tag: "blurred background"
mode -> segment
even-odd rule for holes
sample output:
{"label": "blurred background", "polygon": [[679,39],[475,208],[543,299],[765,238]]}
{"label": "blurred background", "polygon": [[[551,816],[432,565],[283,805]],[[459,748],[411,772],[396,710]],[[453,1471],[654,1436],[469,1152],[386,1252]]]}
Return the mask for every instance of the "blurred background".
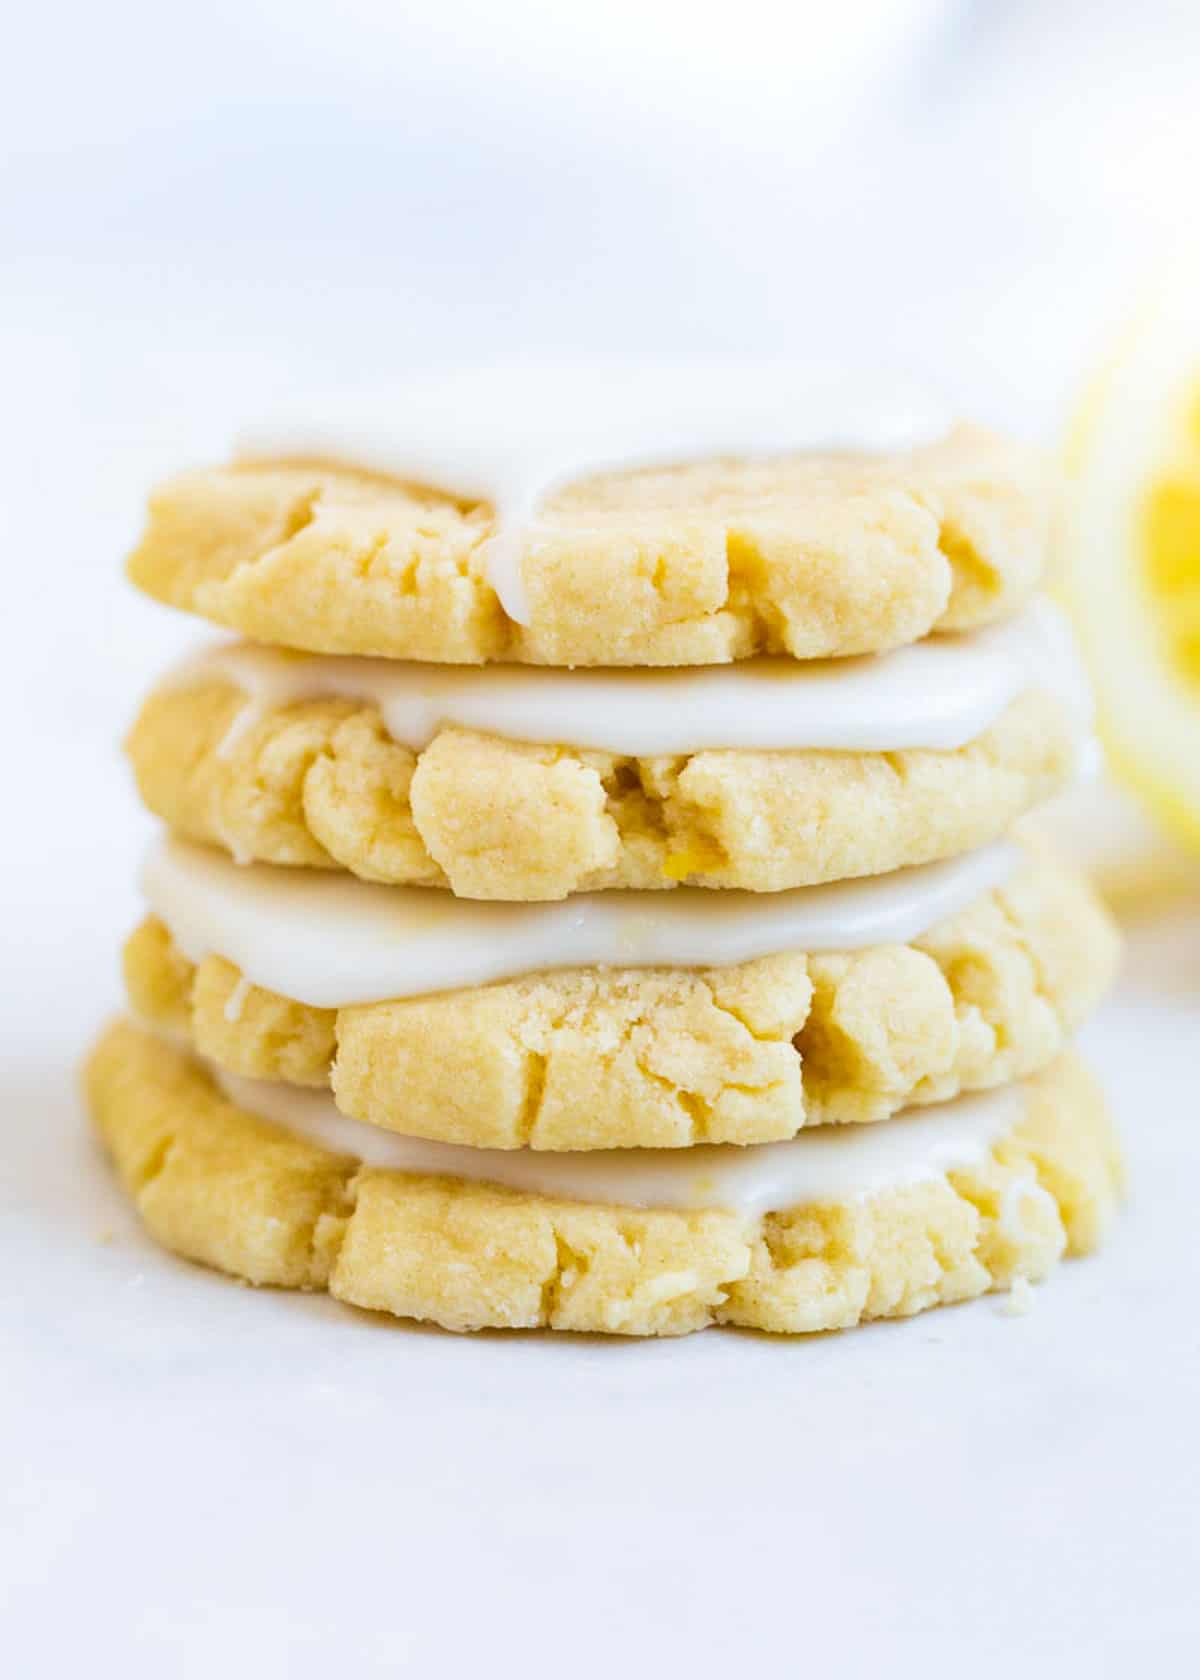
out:
{"label": "blurred background", "polygon": [[4,128],[3,231],[10,303],[4,331],[51,412],[83,406],[92,424],[188,429],[193,409],[217,402],[223,425],[268,384],[511,348],[802,349],[835,333],[908,353],[1014,417],[1047,421],[1121,294],[1187,224],[1196,157],[1200,13],[1182,0],[843,0],[838,4],[760,0],[440,1],[435,7],[370,0],[215,0],[194,9],[118,0],[98,9],[51,0],[24,12],[0,69]]}
{"label": "blurred background", "polygon": [[[825,0],[698,1],[440,0],[436,7],[369,0],[215,0],[191,9],[122,0],[98,8],[47,0],[21,12],[0,62],[0,239],[7,305],[0,320],[6,600],[19,645],[5,667],[18,699],[35,691],[57,768],[39,744],[28,770],[49,801],[113,811],[89,835],[97,879],[124,895],[139,816],[118,793],[111,748],[142,681],[196,631],[119,586],[117,567],[137,528],[146,484],[165,470],[224,454],[235,427],[294,387],[380,377],[435,360],[589,351],[670,353],[875,351],[930,376],[969,413],[1058,445],[1067,414],[1122,321],[1190,229],[1199,136],[1200,7],[1186,0]],[[77,854],[79,833],[58,828],[64,863]]]}

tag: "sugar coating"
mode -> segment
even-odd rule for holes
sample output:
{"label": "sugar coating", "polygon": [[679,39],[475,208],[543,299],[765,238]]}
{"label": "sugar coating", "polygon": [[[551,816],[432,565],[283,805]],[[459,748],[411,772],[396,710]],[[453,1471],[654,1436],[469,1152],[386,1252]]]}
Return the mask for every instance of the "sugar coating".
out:
{"label": "sugar coating", "polygon": [[459,1330],[538,1327],[632,1335],[678,1335],[720,1322],[794,1334],[847,1327],[868,1319],[901,1316],[1045,1276],[1063,1253],[1083,1254],[1097,1245],[1115,1204],[1122,1176],[1115,1142],[1096,1084],[1073,1057],[1063,1057],[1027,1087],[1025,1116],[980,1165],[850,1202],[799,1207],[749,1220],[722,1210],[691,1212],[627,1209],[544,1198],[477,1184],[362,1167],[227,1103],[203,1068],[152,1035],[123,1021],[109,1028],[89,1058],[85,1078],[94,1123],[148,1229],[167,1248],[255,1284],[328,1291],[342,1301]]}
{"label": "sugar coating", "polygon": [[722,663],[766,651],[806,658],[874,652],[915,641],[935,628],[969,628],[1015,612],[1037,586],[1045,565],[1050,500],[1043,465],[1023,450],[982,429],[960,425],[935,445],[890,457],[803,455],[761,462],[711,462],[674,469],[598,475],[552,498],[529,531],[521,561],[530,616],[527,626],[509,620],[487,578],[482,548],[494,530],[490,511],[367,473],[309,463],[241,464],[181,474],[153,493],[146,530],[128,565],[131,579],[151,595],[264,642],[301,649],[473,664],[496,660],[556,665],[665,665]]}
{"label": "sugar coating", "polygon": [[336,1009],[314,1008],[251,985],[224,958],[210,957],[193,967],[153,916],[131,936],[124,955],[129,1000],[137,1015],[235,1074],[332,1088],[339,1108],[352,1117],[413,1135],[481,1147],[565,1149],[765,1142],[791,1137],[804,1125],[880,1121],[903,1107],[1021,1078],[1050,1062],[1111,981],[1118,946],[1114,926],[1083,879],[1036,852],[1012,880],[912,943],[842,953],[791,953],[719,969],[574,970],[444,994]]}
{"label": "sugar coating", "polygon": [[223,847],[240,860],[343,868],[368,881],[448,886],[461,897],[550,902],[577,892],[616,887],[669,888],[681,883],[767,892],[884,872],[959,854],[996,838],[1017,818],[1067,783],[1078,759],[1077,725],[1062,702],[1038,691],[1015,700],[987,732],[958,750],[913,749],[888,753],[822,751],[708,751],[684,757],[626,758],[595,751],[526,745],[456,728],[443,729],[422,753],[392,741],[376,706],[335,699],[306,701],[270,711],[230,736],[244,704],[239,691],[224,681],[159,691],[146,701],[126,744],[145,805],[180,834]]}

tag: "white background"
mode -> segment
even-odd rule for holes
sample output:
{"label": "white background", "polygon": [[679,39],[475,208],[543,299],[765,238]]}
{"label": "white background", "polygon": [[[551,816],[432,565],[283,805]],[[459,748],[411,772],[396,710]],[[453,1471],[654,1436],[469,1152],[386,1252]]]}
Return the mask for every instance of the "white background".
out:
{"label": "white background", "polygon": [[0,67],[0,458],[5,626],[3,1142],[0,1187],[3,1652],[12,1674],[249,1675],[556,1673],[775,1671],[1028,1674],[1189,1672],[1198,1625],[1194,1197],[1200,923],[1179,908],[1135,931],[1121,992],[1087,1034],[1121,1118],[1133,1169],[1132,1207],[1099,1259],[1065,1269],[1020,1320],[991,1303],[795,1345],[730,1333],[650,1346],[402,1330],[317,1301],[243,1291],[162,1256],[140,1238],[84,1133],[72,1085],[77,1054],[117,995],[115,948],[137,913],[132,870],[145,833],[114,748],[144,682],[195,629],[134,598],[118,577],[148,481],[181,463],[219,456],[234,425],[296,385],[388,375],[442,358],[561,351],[874,350],[927,372],[971,411],[1051,439],[1112,329],[1194,220],[1200,19],[1190,3],[895,3],[577,6],[218,0],[189,9],[117,0],[102,8],[43,3],[12,25]]}

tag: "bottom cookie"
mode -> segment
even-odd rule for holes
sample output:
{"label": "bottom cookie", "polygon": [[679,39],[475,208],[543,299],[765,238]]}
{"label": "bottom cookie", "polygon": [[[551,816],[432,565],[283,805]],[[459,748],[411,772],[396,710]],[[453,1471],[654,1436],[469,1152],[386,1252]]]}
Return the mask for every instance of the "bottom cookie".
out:
{"label": "bottom cookie", "polygon": [[[229,1101],[204,1065],[133,1024],[121,1021],[107,1030],[87,1061],[86,1086],[95,1125],[148,1229],[165,1247],[256,1284],[324,1290],[349,1303],[459,1329],[539,1327],[632,1335],[674,1335],[721,1323],[791,1333],[843,1328],[873,1318],[898,1317],[1046,1275],[1063,1253],[1086,1253],[1098,1242],[1120,1189],[1120,1163],[1102,1097],[1083,1065],[1070,1054],[1015,1090],[1008,1124],[961,1165],[763,1214],[746,1208],[621,1206],[373,1165],[315,1142]],[[803,1138],[772,1148],[808,1148]],[[370,1143],[375,1128],[357,1128]]]}

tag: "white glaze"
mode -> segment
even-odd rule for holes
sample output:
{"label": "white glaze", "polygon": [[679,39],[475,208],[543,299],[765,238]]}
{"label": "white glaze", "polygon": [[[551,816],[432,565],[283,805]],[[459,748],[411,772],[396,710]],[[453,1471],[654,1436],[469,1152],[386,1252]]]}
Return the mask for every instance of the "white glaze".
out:
{"label": "white glaze", "polygon": [[224,1019],[231,1024],[239,1022],[253,983],[243,974],[239,979],[226,1000],[222,1011]]}
{"label": "white glaze", "polygon": [[[410,1138],[342,1116],[329,1095],[279,1083],[249,1080],[210,1069],[230,1100],[336,1152],[350,1154],[373,1166],[494,1183],[545,1196],[631,1207],[728,1208],[749,1217],[803,1205],[849,1201],[901,1185],[930,1180],[982,1161],[993,1144],[1019,1122],[1026,1102],[1023,1086],[1013,1085],[906,1112],[892,1119],[866,1125],[815,1128],[785,1142],[745,1146],[708,1145],[685,1149],[621,1149],[556,1153],[530,1150],[490,1150]],[[1022,1193],[1038,1188],[1021,1180]]]}
{"label": "white glaze", "polygon": [[1002,1234],[1015,1244],[1029,1241],[1033,1233],[1024,1221],[1025,1205],[1028,1200],[1044,1208],[1052,1222],[1058,1217],[1057,1205],[1048,1191],[1029,1173],[1014,1178],[1006,1186],[1001,1199],[998,1225]]}
{"label": "white glaze", "polygon": [[452,725],[522,742],[571,745],[633,756],[688,754],[708,749],[895,751],[913,748],[954,750],[983,734],[1018,695],[1035,688],[1058,697],[1082,730],[1090,724],[1089,687],[1063,614],[1043,600],[1015,619],[965,635],[936,636],[880,656],[808,662],[766,657],[722,667],[655,670],[562,670],[514,665],[476,669],[344,656],[307,656],[247,643],[216,644],[167,674],[164,688],[220,679],[241,690],[248,700],[221,748],[226,754],[266,710],[324,696],[377,704],[391,738],[417,751],[425,748],[441,726]]}
{"label": "white glaze", "polygon": [[578,895],[558,903],[526,904],[462,900],[445,891],[371,884],[346,875],[259,864],[241,867],[218,852],[169,837],[154,844],[143,868],[142,885],[147,901],[191,961],[219,954],[260,987],[317,1007],[336,1007],[480,985],[518,975],[564,967],[724,966],[783,951],[841,950],[911,940],[1008,879],[1021,856],[1017,848],[1001,842],[954,859],[873,877],[768,894],[683,888],[663,893],[622,891]]}
{"label": "white glaze", "polygon": [[323,396],[298,416],[285,416],[249,429],[238,440],[239,455],[251,459],[317,459],[344,463],[443,491],[466,503],[489,503],[497,526],[484,554],[490,579],[509,618],[528,624],[529,606],[519,563],[527,542],[536,540],[536,510],[554,490],[601,471],[679,464],[705,458],[750,458],[823,450],[878,452],[908,449],[944,436],[952,420],[942,406],[904,382],[839,367],[730,364],[638,365],[608,364],[486,368],[413,379],[390,391]]}

